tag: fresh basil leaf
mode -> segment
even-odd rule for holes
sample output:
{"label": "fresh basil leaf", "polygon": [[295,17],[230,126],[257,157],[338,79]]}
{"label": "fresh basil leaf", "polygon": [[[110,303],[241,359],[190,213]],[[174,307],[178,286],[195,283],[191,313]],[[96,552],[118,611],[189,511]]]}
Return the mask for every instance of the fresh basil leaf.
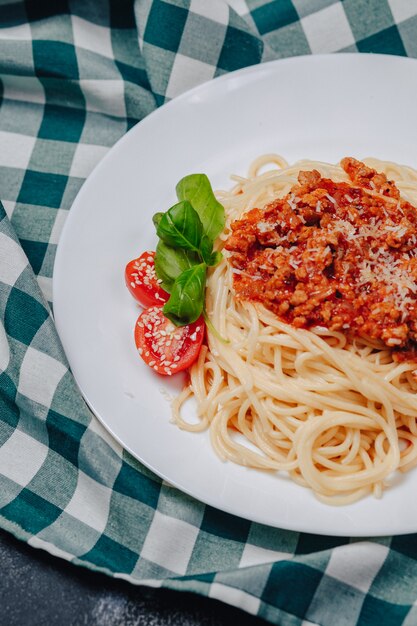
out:
{"label": "fresh basil leaf", "polygon": [[159,212],[155,214],[154,215],[152,219],[152,220],[156,229],[158,228],[159,223],[161,219],[164,214],[163,212]]}
{"label": "fresh basil leaf", "polygon": [[205,263],[201,263],[181,273],[176,279],[173,285],[170,298],[164,306],[163,311],[164,315],[170,319],[176,326],[181,326],[195,322],[202,313],[204,304],[204,298],[206,274],[207,267]]}
{"label": "fresh basil leaf", "polygon": [[203,235],[201,239],[200,246],[200,251],[203,261],[208,265],[210,265],[211,256],[213,248],[213,242],[206,236],[208,235]]}
{"label": "fresh basil leaf", "polygon": [[213,244],[211,240],[205,235],[203,235],[200,245],[200,251],[203,261],[209,266],[214,266],[218,264],[222,258],[222,254],[219,252],[213,252]]}
{"label": "fresh basil leaf", "polygon": [[154,261],[157,277],[162,280],[161,287],[170,294],[175,280],[184,271],[200,263],[199,256],[195,253],[189,250],[185,250],[180,248],[173,248],[160,240],[156,248],[156,253]]}
{"label": "fresh basil leaf", "polygon": [[178,247],[191,250],[198,252],[203,233],[203,229],[201,221],[197,213],[188,201],[182,201],[172,207],[162,215],[157,227],[157,236],[167,244],[173,247]]}
{"label": "fresh basil leaf", "polygon": [[215,266],[219,264],[223,257],[222,253],[219,251],[214,251],[211,256],[210,263],[207,265],[214,266]]}
{"label": "fresh basil leaf", "polygon": [[225,214],[224,207],[220,204],[215,197],[208,177],[204,174],[191,174],[181,179],[176,187],[177,196],[180,201],[189,201],[198,214],[202,223],[205,233],[213,242],[222,231],[225,223]]}

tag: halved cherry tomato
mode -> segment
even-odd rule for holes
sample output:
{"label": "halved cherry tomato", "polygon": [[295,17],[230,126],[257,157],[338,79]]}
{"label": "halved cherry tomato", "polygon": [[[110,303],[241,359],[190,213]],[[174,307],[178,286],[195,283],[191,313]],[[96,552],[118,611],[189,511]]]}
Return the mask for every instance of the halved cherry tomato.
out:
{"label": "halved cherry tomato", "polygon": [[189,325],[177,327],[163,314],[161,306],[153,306],[142,312],[135,325],[135,342],[140,356],[147,364],[160,374],[169,376],[187,368],[197,359],[203,341],[205,330],[205,323],[202,316],[195,322]]}
{"label": "halved cherry tomato", "polygon": [[169,298],[169,294],[161,288],[155,270],[154,262],[155,252],[151,251],[142,253],[137,259],[134,259],[127,264],[125,271],[125,277],[126,285],[134,298],[142,305],[146,307],[166,302]]}

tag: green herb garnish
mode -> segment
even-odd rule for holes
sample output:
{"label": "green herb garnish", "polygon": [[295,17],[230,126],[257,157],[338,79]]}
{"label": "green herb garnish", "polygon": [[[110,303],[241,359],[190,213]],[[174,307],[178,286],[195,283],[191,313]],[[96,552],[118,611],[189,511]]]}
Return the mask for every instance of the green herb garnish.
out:
{"label": "green herb garnish", "polygon": [[162,279],[161,287],[170,294],[175,280],[182,272],[200,263],[199,256],[193,252],[179,248],[174,248],[166,244],[160,240],[156,248],[156,253],[154,261],[156,274],[161,281]]}
{"label": "green herb garnish", "polygon": [[171,296],[164,306],[163,312],[175,325],[180,326],[192,323],[198,319],[203,312],[207,268],[218,264],[222,258],[222,253],[213,250],[214,241],[223,229],[225,222],[225,214],[223,206],[216,200],[209,180],[205,174],[192,174],[180,180],[176,188],[177,195],[179,202],[164,213],[156,213],[153,218],[157,234],[160,240],[156,248],[155,269],[162,286]]}
{"label": "green herb garnish", "polygon": [[180,201],[185,200],[189,202],[198,214],[203,225],[204,232],[213,243],[224,228],[225,222],[225,216],[224,207],[219,203],[215,197],[208,177],[204,174],[192,174],[180,180],[176,187],[177,196]]}
{"label": "green herb garnish", "polygon": [[170,319],[175,325],[179,326],[195,322],[200,316],[202,312],[202,304],[204,301],[204,295],[206,279],[206,273],[207,267],[205,263],[201,263],[183,272],[176,278],[172,288],[170,297],[163,309],[164,315]]}

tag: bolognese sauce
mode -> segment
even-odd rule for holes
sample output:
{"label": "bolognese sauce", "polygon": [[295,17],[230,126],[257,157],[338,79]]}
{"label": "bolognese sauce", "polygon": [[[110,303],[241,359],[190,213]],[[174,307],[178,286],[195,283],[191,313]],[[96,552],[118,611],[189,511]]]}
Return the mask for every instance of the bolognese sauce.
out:
{"label": "bolognese sauce", "polygon": [[299,172],[298,182],[284,198],[276,199],[265,207],[251,210],[231,225],[232,232],[225,245],[234,276],[234,288],[237,298],[262,303],[281,319],[297,328],[322,327],[381,342],[395,351],[397,359],[417,360],[417,209],[401,197],[397,186],[383,174],[352,158],[345,158],[340,163],[350,179],[345,182],[335,182],[322,176],[317,170]]}

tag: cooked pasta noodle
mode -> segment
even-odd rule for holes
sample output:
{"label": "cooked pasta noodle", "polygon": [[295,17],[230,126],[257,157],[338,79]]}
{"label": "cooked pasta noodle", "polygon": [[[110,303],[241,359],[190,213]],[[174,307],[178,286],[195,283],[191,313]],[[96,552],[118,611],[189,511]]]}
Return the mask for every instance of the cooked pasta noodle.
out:
{"label": "cooked pasta noodle", "polygon": [[[261,304],[236,297],[233,282],[233,269],[226,250],[221,263],[210,272],[206,294],[206,311],[217,333],[208,331],[208,340],[191,370],[188,384],[173,404],[174,419],[180,428],[193,431],[209,429],[212,444],[219,457],[245,466],[278,472],[287,472],[294,481],[313,490],[322,501],[333,504],[348,504],[370,493],[379,497],[395,470],[405,471],[417,464],[417,363],[412,361],[396,362],[391,349],[377,341],[348,337],[345,333],[318,328],[302,329],[285,322]],[[247,178],[234,176],[235,185],[232,190],[216,193],[226,210],[227,222],[219,246],[220,250],[231,233],[231,223],[255,207],[262,208],[278,197],[285,197],[296,183],[299,170],[316,170],[333,181],[349,181],[348,176],[340,166],[304,160],[290,167],[280,155],[264,155],[251,164]],[[402,197],[417,204],[417,172],[410,168],[366,158],[366,164],[394,179]],[[191,395],[196,399],[198,423],[188,423],[182,415],[183,404]]]}

